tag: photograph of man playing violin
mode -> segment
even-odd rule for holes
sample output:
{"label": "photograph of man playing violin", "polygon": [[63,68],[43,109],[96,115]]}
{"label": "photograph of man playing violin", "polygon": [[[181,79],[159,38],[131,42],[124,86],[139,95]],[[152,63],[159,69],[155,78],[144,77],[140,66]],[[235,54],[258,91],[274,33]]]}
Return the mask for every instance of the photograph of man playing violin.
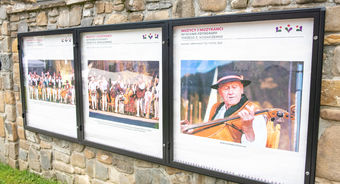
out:
{"label": "photograph of man playing violin", "polygon": [[295,112],[299,114],[301,105],[302,66],[302,62],[274,61],[246,61],[186,60],[181,62],[181,129],[182,133],[214,139],[237,143],[246,146],[263,147],[293,151],[298,151],[299,136],[299,122],[296,118]]}

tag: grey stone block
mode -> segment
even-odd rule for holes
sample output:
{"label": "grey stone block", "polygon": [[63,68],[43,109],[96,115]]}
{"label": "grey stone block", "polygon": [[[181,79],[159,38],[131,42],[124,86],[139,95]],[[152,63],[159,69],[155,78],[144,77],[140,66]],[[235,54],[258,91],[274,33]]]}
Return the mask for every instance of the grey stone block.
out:
{"label": "grey stone block", "polygon": [[51,165],[52,155],[52,151],[48,150],[41,150],[40,153],[40,158],[41,158],[40,160],[42,169],[45,170],[49,170],[53,167]]}
{"label": "grey stone block", "polygon": [[38,161],[39,159],[39,152],[36,150],[31,148],[29,149],[28,158],[29,160],[33,160]]}
{"label": "grey stone block", "polygon": [[103,180],[107,180],[109,178],[108,173],[108,168],[102,164],[98,162],[96,162],[95,165],[95,178]]}
{"label": "grey stone block", "polygon": [[28,32],[28,25],[26,21],[20,21],[18,25],[18,33],[27,32]]}
{"label": "grey stone block", "polygon": [[57,25],[53,24],[49,25],[47,25],[47,30],[52,30],[57,29]]}
{"label": "grey stone block", "polygon": [[56,176],[57,180],[61,181],[63,183],[69,184],[73,184],[74,182],[74,176],[66,174],[65,174],[61,172],[56,171]]}
{"label": "grey stone block", "polygon": [[3,75],[4,82],[3,80],[4,87],[5,89],[10,90],[13,88],[13,83],[12,74],[8,72]]}
{"label": "grey stone block", "polygon": [[54,147],[54,149],[65,154],[70,155],[71,155],[70,146],[71,143],[63,140],[58,139],[54,138],[56,139],[53,139]]}
{"label": "grey stone block", "polygon": [[81,20],[81,26],[84,27],[88,27],[92,25],[93,19],[94,18],[85,18]]}
{"label": "grey stone block", "polygon": [[172,3],[170,2],[160,2],[158,3],[151,3],[147,4],[147,10],[153,11],[154,10],[158,10],[171,8],[172,7]]}
{"label": "grey stone block", "polygon": [[52,142],[53,140],[53,138],[49,136],[41,134],[39,134],[39,136],[40,140],[44,140],[46,142]]}
{"label": "grey stone block", "polygon": [[86,172],[90,177],[94,177],[94,160],[88,160],[86,163]]}
{"label": "grey stone block", "polygon": [[136,184],[148,184],[152,183],[153,177],[152,179],[151,170],[147,169],[137,169],[135,173],[135,176]]}
{"label": "grey stone block", "polygon": [[54,155],[53,155],[55,160],[61,161],[65,163],[69,163],[70,161],[70,156],[61,152],[60,152],[56,150],[54,151]]}
{"label": "grey stone block", "polygon": [[40,141],[39,137],[36,135],[36,133],[30,131],[26,131],[26,139],[31,142],[35,143],[39,143]]}
{"label": "grey stone block", "polygon": [[158,183],[163,184],[170,184],[170,181],[168,177],[159,169],[137,169],[135,173],[135,176],[136,184],[154,184]]}
{"label": "grey stone block", "polygon": [[11,58],[11,55],[9,54],[0,54],[1,72],[2,71],[12,71],[13,67],[13,63],[10,58]]}
{"label": "grey stone block", "polygon": [[19,152],[19,159],[24,160],[22,161],[27,161],[28,153],[28,152],[22,149],[20,149]]}
{"label": "grey stone block", "polygon": [[0,7],[0,19],[6,19],[7,18],[7,14],[6,9],[5,7]]}
{"label": "grey stone block", "polygon": [[127,157],[119,159],[117,159],[115,157],[115,161],[116,165],[115,166],[119,171],[124,173],[131,174],[134,172],[134,164],[133,159],[131,159]]}

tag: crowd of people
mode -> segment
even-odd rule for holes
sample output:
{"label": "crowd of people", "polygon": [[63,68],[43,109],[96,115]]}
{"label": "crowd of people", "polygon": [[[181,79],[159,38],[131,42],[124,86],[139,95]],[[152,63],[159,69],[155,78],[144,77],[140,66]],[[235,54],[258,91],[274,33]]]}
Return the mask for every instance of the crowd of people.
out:
{"label": "crowd of people", "polygon": [[137,82],[133,83],[127,80],[121,80],[119,76],[117,80],[106,79],[105,76],[89,76],[88,88],[89,98],[89,108],[95,110],[117,113],[140,117],[143,117],[149,119],[159,119],[159,82],[157,77],[153,77],[152,79],[144,79],[140,78]]}
{"label": "crowd of people", "polygon": [[51,74],[48,70],[45,74],[43,71],[40,75],[35,72],[29,72],[27,78],[29,89],[29,98],[32,99],[51,102],[60,103],[71,104],[75,104],[75,97],[74,78],[72,77],[71,81],[65,80],[63,80],[63,79],[60,72]]}

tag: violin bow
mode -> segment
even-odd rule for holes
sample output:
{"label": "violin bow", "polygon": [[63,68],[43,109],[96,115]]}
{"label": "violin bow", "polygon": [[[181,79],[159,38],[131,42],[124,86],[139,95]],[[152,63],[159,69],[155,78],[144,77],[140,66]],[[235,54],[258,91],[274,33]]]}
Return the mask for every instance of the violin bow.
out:
{"label": "violin bow", "polygon": [[[201,123],[193,125],[187,125],[187,127],[183,129],[182,133],[183,132],[191,134],[194,134],[202,131],[219,125],[224,124],[233,128],[237,130],[243,134],[243,131],[232,123],[226,123],[229,121],[239,119],[241,118],[239,116],[235,116],[230,118],[220,119],[209,121],[205,123]],[[276,117],[288,119],[289,117],[289,113],[282,109],[278,109],[276,108],[271,110],[268,109],[257,111],[253,114],[256,115],[262,114],[266,112],[273,122],[275,118]],[[204,128],[191,132],[188,131],[191,130],[198,128],[202,128],[200,127],[204,127]],[[290,115],[290,118],[293,119],[295,118],[294,115]]]}
{"label": "violin bow", "polygon": [[[185,132],[189,133],[189,129],[190,130],[198,128],[204,127],[204,128],[191,132],[190,133],[190,134],[194,134],[210,128],[223,124],[230,126],[235,129],[239,131],[243,134],[243,131],[233,124],[226,122],[233,120],[240,119],[239,115],[231,118],[220,119],[209,121],[205,123],[201,123],[194,125],[189,125],[185,128],[184,128],[183,132]],[[263,113],[268,112],[268,110],[260,110],[255,112],[254,115],[262,114]]]}

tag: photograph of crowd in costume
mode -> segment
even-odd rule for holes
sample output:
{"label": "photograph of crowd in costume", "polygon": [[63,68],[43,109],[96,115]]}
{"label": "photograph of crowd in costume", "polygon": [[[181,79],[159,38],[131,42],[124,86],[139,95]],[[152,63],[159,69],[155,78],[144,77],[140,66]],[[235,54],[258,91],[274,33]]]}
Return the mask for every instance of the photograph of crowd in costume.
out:
{"label": "photograph of crowd in costume", "polygon": [[159,83],[159,61],[89,61],[88,68],[89,68],[88,81],[88,90],[90,117],[98,118],[125,123],[129,123],[135,125],[145,126],[154,128],[158,128],[159,116],[160,116],[159,101],[160,88]]}
{"label": "photograph of crowd in costume", "polygon": [[29,99],[50,102],[68,104],[75,104],[75,86],[73,61],[69,60],[28,60],[28,72],[26,76],[26,79],[28,83]]}
{"label": "photograph of crowd in costume", "polygon": [[270,148],[293,151],[298,151],[299,139],[301,101],[303,65],[301,62],[267,61],[196,61],[182,61],[181,66],[181,129],[182,133],[226,141],[230,142],[239,143],[243,146],[265,147]]}

